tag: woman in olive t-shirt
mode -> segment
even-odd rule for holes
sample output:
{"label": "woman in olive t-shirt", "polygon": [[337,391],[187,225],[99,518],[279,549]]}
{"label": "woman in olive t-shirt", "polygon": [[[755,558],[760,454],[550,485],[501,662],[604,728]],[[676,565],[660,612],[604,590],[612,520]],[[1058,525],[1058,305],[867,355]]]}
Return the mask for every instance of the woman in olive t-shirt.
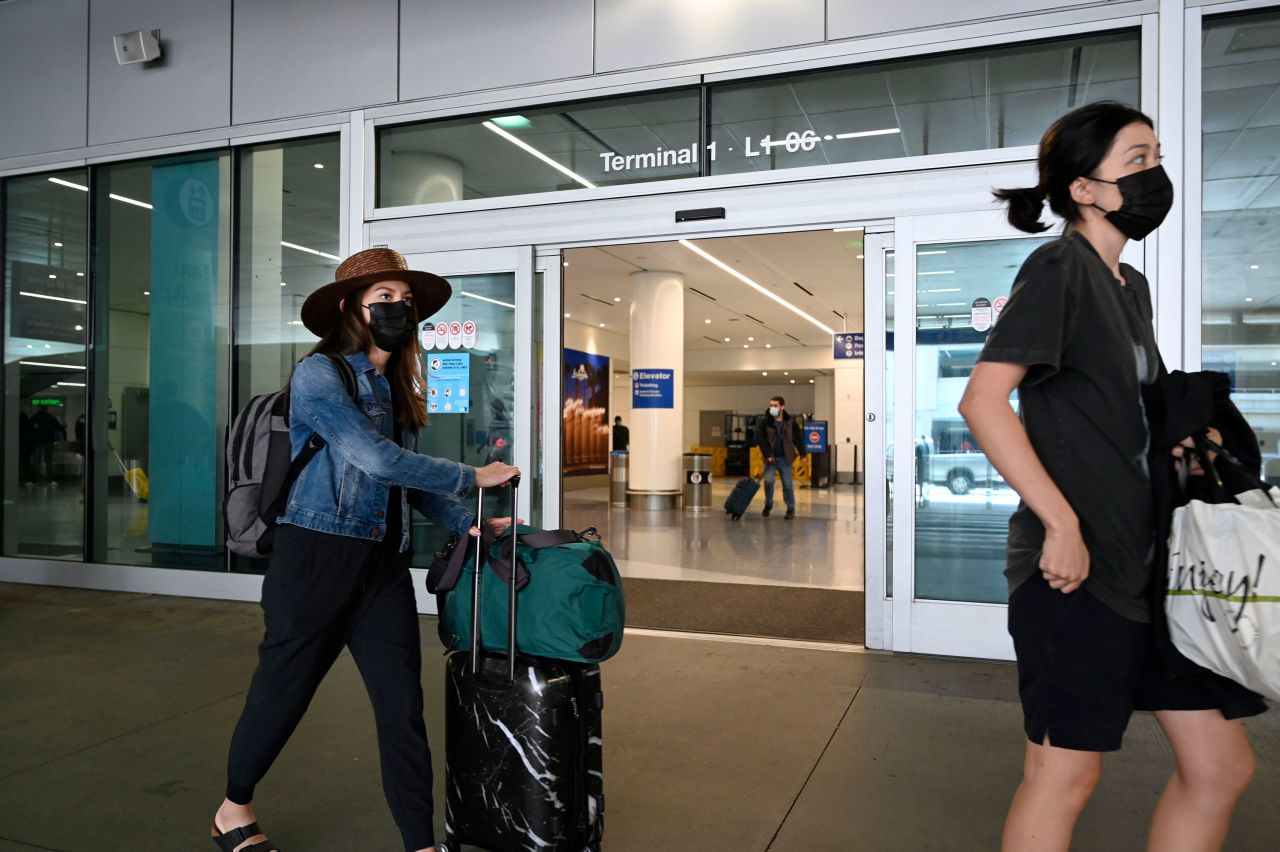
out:
{"label": "woman in olive t-shirt", "polygon": [[[1021,268],[1006,307],[986,343],[959,408],[991,462],[1022,498],[1010,524],[1008,549],[1009,629],[1014,641],[1027,741],[1024,773],[1004,826],[1004,850],[1064,850],[1101,774],[1101,752],[1117,750],[1133,710],[1153,710],[1175,753],[1176,767],[1153,816],[1148,849],[1221,849],[1235,805],[1253,776],[1254,758],[1239,718],[1266,710],[1259,696],[1206,670],[1178,680],[1166,675],[1156,654],[1146,591],[1153,580],[1153,521],[1148,464],[1149,436],[1140,389],[1157,378],[1161,361],[1153,336],[1151,295],[1144,276],[1119,260],[1127,240],[1142,240],[1159,225],[1173,204],[1173,188],[1160,163],[1160,148],[1149,117],[1125,105],[1102,101],[1059,118],[1040,141],[1038,187],[997,191],[1015,228],[1034,233],[1048,229],[1039,221],[1045,202],[1069,224],[1063,237],[1036,250]],[[1021,418],[1008,403],[1013,389],[1019,392]]]}

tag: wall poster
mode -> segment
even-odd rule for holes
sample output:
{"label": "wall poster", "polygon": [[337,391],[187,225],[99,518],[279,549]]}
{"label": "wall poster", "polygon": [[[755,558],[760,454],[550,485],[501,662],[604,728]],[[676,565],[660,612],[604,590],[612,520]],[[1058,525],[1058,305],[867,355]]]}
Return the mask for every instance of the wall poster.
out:
{"label": "wall poster", "polygon": [[603,474],[607,472],[610,441],[610,426],[607,419],[610,387],[609,358],[565,348],[563,367],[563,396],[564,400],[563,421],[563,466],[565,475]]}

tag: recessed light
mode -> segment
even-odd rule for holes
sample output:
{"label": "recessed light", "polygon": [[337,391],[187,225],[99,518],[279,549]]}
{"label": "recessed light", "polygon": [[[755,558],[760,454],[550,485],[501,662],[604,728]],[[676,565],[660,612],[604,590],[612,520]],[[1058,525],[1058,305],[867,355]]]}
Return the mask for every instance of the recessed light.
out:
{"label": "recessed light", "polygon": [[55,242],[53,243],[54,247],[63,247],[63,243],[61,242]]}
{"label": "recessed light", "polygon": [[795,384],[796,382],[796,380],[795,379],[791,379],[790,382],[791,384]]}
{"label": "recessed light", "polygon": [[784,376],[789,376],[789,371],[784,371]]}
{"label": "recessed light", "polygon": [[762,371],[761,375],[766,377],[768,376],[768,372],[766,371]]}
{"label": "recessed light", "polygon": [[862,260],[863,258],[864,260],[864,255],[860,254],[858,255],[856,255],[856,259]]}
{"label": "recessed light", "polygon": [[744,343],[742,348],[747,349],[749,348],[749,345]]}
{"label": "recessed light", "polygon": [[725,343],[731,342],[731,338],[729,337],[724,337],[723,339]]}
{"label": "recessed light", "polygon": [[83,326],[81,325],[76,325],[74,329],[78,332],[83,331]]}
{"label": "recessed light", "polygon": [[566,267],[566,269],[570,265],[568,261],[564,261],[562,264],[562,267]]}
{"label": "recessed light", "polygon": [[766,343],[765,346],[766,349],[770,349],[772,348],[771,344]]}
{"label": "recessed light", "polygon": [[78,277],[84,277],[85,273],[81,272],[77,272],[76,275]]}
{"label": "recessed light", "polygon": [[748,342],[754,342],[754,337],[750,337],[750,336],[746,339],[748,339]]}
{"label": "recessed light", "polygon": [[27,344],[26,347],[28,349],[32,349],[34,348],[33,345],[29,344]]}
{"label": "recessed light", "polygon": [[1251,271],[1252,270],[1257,270],[1261,267],[1257,264],[1254,264],[1250,266]]}
{"label": "recessed light", "polygon": [[566,313],[568,312],[564,313],[564,318],[569,319],[567,318],[571,318],[571,313]]}
{"label": "recessed light", "polygon": [[316,169],[322,169],[324,168],[324,164],[322,163],[314,163],[313,166]]}
{"label": "recessed light", "polygon": [[599,327],[601,328],[605,328],[607,324],[603,323],[599,323]]}
{"label": "recessed light", "polygon": [[282,282],[284,281],[280,282],[280,286],[283,287],[287,286],[286,282]]}
{"label": "recessed light", "polygon": [[49,349],[51,349],[51,344],[46,343],[44,346],[44,348]]}
{"label": "recessed light", "polygon": [[57,278],[56,274],[50,274],[49,273],[48,278],[52,280]]}
{"label": "recessed light", "polygon": [[143,295],[146,296],[150,296],[151,294],[149,290],[145,291],[143,291]]}
{"label": "recessed light", "polygon": [[614,297],[613,300],[616,304],[617,303],[622,301],[621,297]]}
{"label": "recessed light", "polygon": [[809,382],[811,384],[815,384],[815,380],[814,379],[810,379]]}
{"label": "recessed light", "polygon": [[1249,303],[1253,302],[1253,298],[1251,297],[1246,297],[1244,301],[1247,303]]}
{"label": "recessed light", "polygon": [[705,319],[704,320],[704,324],[711,324],[712,320],[709,318]]}

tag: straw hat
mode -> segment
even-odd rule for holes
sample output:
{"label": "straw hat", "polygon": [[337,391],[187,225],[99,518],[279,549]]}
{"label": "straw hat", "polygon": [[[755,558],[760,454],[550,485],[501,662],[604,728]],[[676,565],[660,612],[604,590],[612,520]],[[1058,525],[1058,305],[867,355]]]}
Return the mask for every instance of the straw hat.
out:
{"label": "straw hat", "polygon": [[389,247],[375,247],[354,254],[340,264],[335,273],[336,280],[313,292],[305,301],[301,310],[301,319],[306,328],[319,337],[324,337],[332,328],[338,319],[340,302],[347,296],[373,283],[389,280],[400,281],[410,285],[417,322],[430,317],[448,301],[452,293],[451,287],[445,279],[428,272],[410,270],[403,255]]}

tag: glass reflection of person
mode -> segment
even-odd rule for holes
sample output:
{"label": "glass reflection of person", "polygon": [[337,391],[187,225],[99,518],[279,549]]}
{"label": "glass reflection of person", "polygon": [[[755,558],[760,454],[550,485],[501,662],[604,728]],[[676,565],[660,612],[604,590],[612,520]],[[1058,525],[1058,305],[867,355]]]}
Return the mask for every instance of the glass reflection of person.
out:
{"label": "glass reflection of person", "polygon": [[[473,516],[455,497],[473,487],[503,486],[519,471],[498,461],[479,468],[414,453],[419,431],[428,424],[415,332],[418,321],[436,312],[450,296],[449,283],[429,273],[410,271],[402,255],[387,248],[374,248],[356,254],[338,266],[337,280],[312,294],[302,306],[302,322],[322,340],[296,368],[291,381],[291,440],[295,454],[316,434],[326,442],[293,486],[276,534],[261,599],[267,626],[255,674],[230,746],[227,792],[210,832],[224,852],[274,849],[255,822],[253,792],[299,722],[318,685],[345,645],[362,675],[374,712],[386,796],[407,852],[434,850],[431,758],[424,725],[418,616],[410,574],[410,507],[451,530],[478,535]],[[325,353],[343,356],[357,376],[357,397],[353,401],[338,370]],[[488,522],[497,534],[509,526],[510,518]]]}
{"label": "glass reflection of person", "polygon": [[[1064,235],[1031,253],[1017,275],[1009,301],[987,341],[959,408],[990,461],[1023,499],[1010,521],[1008,547],[1009,629],[1014,641],[1027,742],[1023,774],[1004,827],[1004,850],[1066,850],[1075,824],[1100,779],[1102,752],[1117,750],[1133,709],[1152,710],[1171,745],[1176,768],[1156,808],[1147,845],[1150,850],[1222,848],[1236,803],[1251,779],[1255,761],[1239,718],[1266,710],[1260,696],[1205,670],[1188,677],[1171,678],[1155,648],[1156,629],[1147,593],[1158,566],[1152,564],[1154,518],[1147,454],[1151,437],[1141,402],[1142,386],[1157,380],[1160,362],[1152,327],[1152,304],[1147,280],[1119,259],[1128,240],[1140,240],[1160,225],[1173,203],[1173,186],[1160,164],[1160,148],[1150,117],[1121,104],[1101,101],[1059,118],[1040,141],[1038,186],[997,192],[1014,227],[1033,233],[1048,229],[1039,221],[1045,200],[1068,223]],[[1017,388],[1022,420],[1008,402]]]}

